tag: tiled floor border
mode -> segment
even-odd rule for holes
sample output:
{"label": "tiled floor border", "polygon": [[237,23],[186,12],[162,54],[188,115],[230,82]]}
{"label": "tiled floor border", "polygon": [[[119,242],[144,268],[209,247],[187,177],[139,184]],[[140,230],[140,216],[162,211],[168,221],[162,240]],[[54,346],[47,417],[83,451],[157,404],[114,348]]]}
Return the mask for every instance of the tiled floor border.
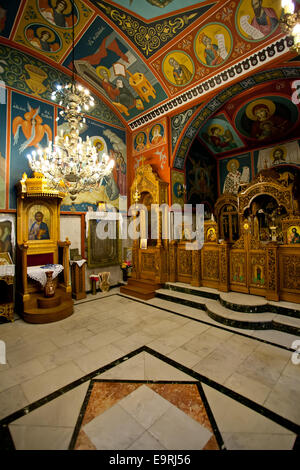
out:
{"label": "tiled floor border", "polygon": [[[261,342],[267,344],[289,351],[294,352],[295,350],[279,344],[266,340],[252,336],[242,332],[231,329],[221,325],[217,325],[198,319],[191,317],[187,314],[180,313],[173,310],[151,304],[139,299],[135,299],[131,297],[122,294],[116,293],[118,294],[112,294],[122,297],[126,298],[135,302],[142,303],[145,305],[177,315],[194,321],[200,323],[216,328],[236,334],[247,338]],[[269,330],[258,330],[261,331],[271,331]]]}
{"label": "tiled floor border", "polygon": [[79,432],[81,428],[82,424],[89,401],[92,390],[95,383],[113,383],[154,384],[177,384],[196,385],[200,397],[204,405],[206,413],[208,417],[213,430],[214,435],[221,450],[226,450],[221,434],[219,430],[212,411],[206,398],[205,393],[200,382],[196,383],[192,381],[180,381],[160,380],[156,381],[152,380],[130,380],[98,379],[91,379],[88,389],[79,414],[69,446],[69,450],[73,450],[77,440]]}
{"label": "tiled floor border", "polygon": [[[36,401],[0,420],[0,451],[2,445],[2,450],[13,450],[14,448],[12,439],[9,432],[8,425],[17,419],[25,415],[71,390],[116,366],[143,352],[145,352],[155,357],[171,366],[192,377],[199,382],[207,385],[269,419],[274,422],[298,435],[295,445],[299,449],[300,426],[297,424],[258,404],[234,391],[208,378],[146,346],[142,346],[128,354],[90,373],[52,393]],[[162,381],[148,381],[152,383]],[[9,446],[5,449],[3,445]],[[177,380],[173,383],[179,383]]]}

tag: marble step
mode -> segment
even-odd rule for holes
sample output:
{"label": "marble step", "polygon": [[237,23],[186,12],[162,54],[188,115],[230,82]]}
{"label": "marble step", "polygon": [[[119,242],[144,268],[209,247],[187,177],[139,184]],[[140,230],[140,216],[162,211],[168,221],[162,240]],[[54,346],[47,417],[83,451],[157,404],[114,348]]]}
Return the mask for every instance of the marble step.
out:
{"label": "marble step", "polygon": [[173,302],[178,303],[205,311],[208,316],[218,322],[229,326],[244,329],[273,329],[293,334],[300,335],[300,319],[298,318],[290,317],[272,312],[249,313],[236,311],[225,307],[217,300],[187,293],[163,288],[156,291],[156,297]]}
{"label": "marble step", "polygon": [[221,292],[216,289],[204,287],[197,287],[182,283],[171,283],[169,282],[164,285],[164,288],[174,291],[182,292],[201,297],[211,298],[212,299],[217,300],[225,307],[238,312],[253,313],[273,312],[278,314],[291,316],[296,318],[300,318],[300,305],[295,303],[282,301],[277,302],[269,301],[262,297],[253,295],[233,292]]}

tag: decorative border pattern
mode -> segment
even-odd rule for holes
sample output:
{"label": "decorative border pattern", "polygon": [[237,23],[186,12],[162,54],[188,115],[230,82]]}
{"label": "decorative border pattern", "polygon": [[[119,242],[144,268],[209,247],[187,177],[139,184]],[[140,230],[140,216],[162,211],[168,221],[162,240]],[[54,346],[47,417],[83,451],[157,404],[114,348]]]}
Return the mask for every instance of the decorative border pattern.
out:
{"label": "decorative border pattern", "polygon": [[194,113],[199,107],[201,104],[200,102],[199,104],[171,118],[171,133],[172,153],[178,141],[180,135],[185,125]]}
{"label": "decorative border pattern", "polygon": [[104,2],[91,0],[97,7],[102,9],[109,19],[121,30],[126,34],[127,38],[131,40],[145,58],[149,58],[177,35],[183,31],[201,16],[213,7],[217,3],[212,3],[187,12],[181,16],[177,15],[158,21],[155,21],[148,24],[131,15],[117,9]]}
{"label": "decorative border pattern", "polygon": [[[293,44],[293,38],[288,36],[270,45],[246,59],[241,61],[235,65],[214,76],[185,92],[161,105],[138,119],[129,123],[130,128],[133,130],[156,118],[165,114],[183,104],[194,101],[198,97],[203,96],[215,89],[219,88],[226,83],[230,83],[239,76],[241,76],[256,68],[260,67],[266,61],[271,60],[286,53]],[[266,78],[256,82],[250,77],[243,81],[243,89],[247,89],[256,84],[265,81],[271,80],[275,78],[286,78],[290,76],[298,76],[299,72],[294,68],[294,74],[287,75],[282,71],[286,69],[277,69],[281,73],[277,76],[272,76],[271,71],[265,72]],[[218,109],[219,102],[216,100],[212,100],[209,105],[215,107],[214,112]],[[228,99],[237,93],[231,94],[228,91]],[[205,118],[206,120],[211,113]],[[224,91],[227,92],[228,88]]]}

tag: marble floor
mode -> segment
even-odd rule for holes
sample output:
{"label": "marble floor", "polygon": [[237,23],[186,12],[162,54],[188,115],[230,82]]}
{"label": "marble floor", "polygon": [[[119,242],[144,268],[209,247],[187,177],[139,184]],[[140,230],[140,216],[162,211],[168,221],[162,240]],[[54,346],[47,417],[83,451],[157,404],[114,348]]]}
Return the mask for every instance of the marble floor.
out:
{"label": "marble floor", "polygon": [[12,323],[0,323],[0,339],[6,345],[6,364],[0,364],[0,449],[33,450],[280,450],[300,449],[300,365],[292,360],[294,352],[292,343],[300,337],[273,330],[247,330],[224,326],[210,318],[201,310],[156,298],[146,301],[140,301],[120,294],[117,287],[105,294],[88,295],[86,299],[76,302],[73,315],[59,322],[42,325],[29,324],[18,318]]}

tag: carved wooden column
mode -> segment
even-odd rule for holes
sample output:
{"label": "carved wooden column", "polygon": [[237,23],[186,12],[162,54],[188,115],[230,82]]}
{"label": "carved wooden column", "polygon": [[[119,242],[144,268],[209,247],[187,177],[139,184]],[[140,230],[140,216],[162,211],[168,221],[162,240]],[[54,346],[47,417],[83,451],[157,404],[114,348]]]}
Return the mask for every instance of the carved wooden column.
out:
{"label": "carved wooden column", "polygon": [[267,292],[266,297],[267,300],[278,301],[279,299],[279,280],[278,257],[278,244],[270,242],[267,246],[267,284],[266,288]]}
{"label": "carved wooden column", "polygon": [[69,251],[69,247],[71,243],[67,237],[65,241],[58,241],[58,246],[63,249],[62,254],[62,264],[64,267],[63,275],[64,279],[64,282],[60,285],[64,288],[65,292],[71,293],[72,291],[70,280],[70,276]]}
{"label": "carved wooden column", "polygon": [[194,286],[200,286],[202,285],[201,280],[201,250],[192,250],[192,276],[191,285]]}
{"label": "carved wooden column", "polygon": [[172,240],[169,245],[169,281],[172,282],[176,282],[177,280],[177,242],[174,240]]}
{"label": "carved wooden column", "polygon": [[220,271],[219,290],[224,292],[228,292],[229,290],[230,278],[229,249],[230,245],[228,242],[222,242],[219,247],[219,251],[220,261],[219,265],[220,267]]}
{"label": "carved wooden column", "polygon": [[[140,273],[139,260],[139,239],[135,239],[133,240],[132,251],[132,263],[133,261],[132,278],[134,279],[139,279],[140,276],[139,271]],[[136,232],[137,218],[137,211],[135,211],[133,217],[134,233]]]}

